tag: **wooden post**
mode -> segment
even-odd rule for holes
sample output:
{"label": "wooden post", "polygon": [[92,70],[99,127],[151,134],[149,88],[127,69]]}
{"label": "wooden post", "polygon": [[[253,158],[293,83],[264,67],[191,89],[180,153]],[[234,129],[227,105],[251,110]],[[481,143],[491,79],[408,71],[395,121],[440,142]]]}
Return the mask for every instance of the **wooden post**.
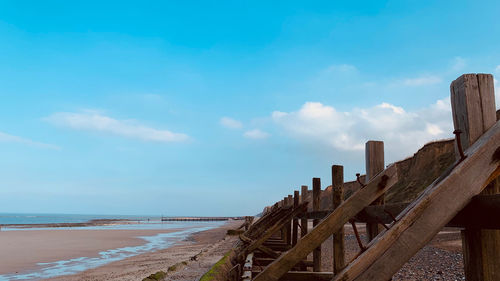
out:
{"label": "wooden post", "polygon": [[[298,238],[298,219],[296,218],[293,219],[293,224],[292,228],[293,232],[292,237],[292,246],[295,246],[297,242]],[[294,190],[293,204],[294,208],[297,208],[299,205],[299,192],[297,189],[295,192]]]}
{"label": "wooden post", "polygon": [[[453,115],[454,128],[461,131],[460,137],[463,151],[470,146],[484,133],[497,122],[495,106],[494,83],[493,76],[489,74],[464,74],[451,83],[450,89],[451,93],[451,100]],[[462,232],[462,241],[465,273],[467,281],[478,281],[482,280],[487,281],[500,280],[500,230],[494,230],[465,228]],[[482,194],[496,194],[500,193],[500,182],[498,178],[483,190]],[[461,158],[459,152],[457,152],[457,159]],[[455,146],[458,150],[457,143],[455,140]]]}
{"label": "wooden post", "polygon": [[[345,253],[344,230],[344,226],[340,230],[333,234],[333,270],[334,274],[338,274],[345,266]],[[344,199],[343,190],[344,186],[343,185],[344,181],[343,172],[343,166],[333,165],[332,168],[332,209],[336,209],[342,203]]]}
{"label": "wooden post", "polygon": [[[281,239],[286,243],[287,243],[287,239],[286,241],[287,236],[286,227],[284,226],[281,230]],[[287,206],[287,202],[288,198],[287,197],[284,197],[283,201],[282,199],[282,206],[285,207]]]}
{"label": "wooden post", "polygon": [[[286,224],[287,232],[287,244],[290,245],[291,245],[292,241],[292,221],[291,221]],[[288,195],[287,200],[287,205],[289,206],[293,206],[293,199],[292,195]]]}
{"label": "wooden post", "polygon": [[[312,182],[313,188],[313,211],[319,211],[320,209],[321,187],[321,183],[320,178],[313,178]],[[316,272],[320,272],[321,270],[321,244],[316,248],[314,249],[313,254],[313,271]],[[318,224],[320,220],[318,219],[314,219],[313,222],[313,227],[314,227]]]}
{"label": "wooden post", "polygon": [[[307,234],[308,230],[308,219],[306,218],[302,218],[301,221],[301,238],[305,236]],[[303,203],[307,200],[308,186],[303,185],[302,187],[301,185],[301,203]]]}
{"label": "wooden post", "polygon": [[[384,161],[384,143],[381,141],[368,141],[365,145],[365,153],[366,175],[366,184],[376,175],[380,172],[384,170],[385,166]],[[374,238],[382,231],[382,227],[376,223],[366,223],[366,230],[368,242]],[[383,205],[385,200],[383,195],[371,204],[373,205]]]}

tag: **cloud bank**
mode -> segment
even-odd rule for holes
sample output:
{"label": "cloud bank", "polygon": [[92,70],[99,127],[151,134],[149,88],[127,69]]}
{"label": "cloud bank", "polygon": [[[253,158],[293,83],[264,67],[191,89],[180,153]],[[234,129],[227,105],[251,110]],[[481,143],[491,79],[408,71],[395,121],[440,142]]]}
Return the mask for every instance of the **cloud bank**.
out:
{"label": "cloud bank", "polygon": [[428,107],[414,111],[408,111],[403,108],[387,103],[382,103],[372,107],[364,108],[355,108],[348,112],[339,111],[332,106],[327,105],[317,102],[307,102],[296,111],[288,112],[274,111],[271,116],[274,123],[288,135],[299,140],[323,145],[327,148],[342,151],[362,151],[367,140],[381,140],[385,142],[386,150],[391,151],[392,156],[396,159],[408,156],[429,141],[451,137],[453,128],[449,99],[442,99]]}
{"label": "cloud bank", "polygon": [[176,133],[166,130],[158,129],[139,124],[133,120],[119,120],[106,116],[94,111],[87,111],[82,113],[61,112],[55,113],[46,118],[47,121],[55,125],[76,130],[99,132],[133,139],[137,139],[145,141],[162,142],[168,143],[173,142],[181,142],[186,141],[190,138],[188,135],[181,133]]}

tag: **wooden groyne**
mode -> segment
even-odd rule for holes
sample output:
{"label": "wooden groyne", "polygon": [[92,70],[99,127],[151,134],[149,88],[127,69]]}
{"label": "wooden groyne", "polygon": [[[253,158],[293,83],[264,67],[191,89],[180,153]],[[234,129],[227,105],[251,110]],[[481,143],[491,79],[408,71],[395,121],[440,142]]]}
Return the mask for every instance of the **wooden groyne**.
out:
{"label": "wooden groyne", "polygon": [[242,217],[163,217],[162,216],[161,221],[219,221],[238,220],[243,220],[246,218]]}
{"label": "wooden groyne", "polygon": [[[249,226],[247,231],[240,235],[239,244],[235,247],[229,270],[221,280],[239,281],[318,280],[347,281],[390,280],[395,273],[445,226],[461,227],[465,275],[467,281],[495,281],[500,280],[500,195],[500,126],[495,109],[495,101],[493,76],[488,74],[464,74],[451,83],[451,101],[454,126],[456,160],[412,202],[385,204],[384,195],[400,181],[400,167],[396,164],[384,165],[384,144],[380,141],[367,141],[366,146],[365,161],[367,174],[364,178],[357,174],[357,189],[346,199],[344,195],[344,180],[343,165],[332,165],[330,205],[328,209],[321,208],[321,178],[312,178],[312,191],[305,186],[289,195],[264,210],[262,217]],[[344,226],[347,222],[351,224],[359,247],[359,254],[351,261],[345,261],[344,239]],[[333,272],[324,272],[321,267],[321,244],[333,235]],[[362,240],[356,228],[356,223],[367,223],[367,240]],[[311,219],[313,228],[307,227]]]}

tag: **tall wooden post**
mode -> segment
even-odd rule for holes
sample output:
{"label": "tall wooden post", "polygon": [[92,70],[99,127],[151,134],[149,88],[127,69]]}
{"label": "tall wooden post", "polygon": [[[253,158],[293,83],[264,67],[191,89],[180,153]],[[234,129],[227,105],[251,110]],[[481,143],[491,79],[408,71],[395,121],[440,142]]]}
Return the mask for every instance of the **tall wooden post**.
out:
{"label": "tall wooden post", "polygon": [[[287,232],[287,244],[290,245],[291,245],[292,241],[292,221],[290,221],[286,224]],[[292,195],[288,195],[287,200],[287,206],[292,207],[293,207],[293,199]]]}
{"label": "tall wooden post", "polygon": [[[381,141],[374,141],[372,140],[365,143],[365,153],[366,175],[366,182],[368,182],[380,172],[383,171],[385,166],[384,161],[384,143]],[[383,227],[375,223],[366,223],[366,228],[367,238],[369,242],[378,235],[381,231]],[[383,205],[385,200],[383,195],[371,204],[373,205]]]}
{"label": "tall wooden post", "polygon": [[[451,83],[450,89],[451,93],[451,100],[453,115],[453,119],[455,130],[461,130],[460,137],[463,151],[471,145],[485,132],[496,123],[494,84],[493,76],[489,74],[464,74]],[[462,232],[462,241],[465,273],[467,281],[487,281],[500,280],[500,230],[494,230],[465,228]],[[500,193],[500,181],[499,177],[483,190],[483,194],[496,194]],[[460,157],[459,152],[456,152],[458,160]],[[457,141],[455,141],[455,147],[457,148]]]}
{"label": "tall wooden post", "polygon": [[[292,237],[292,246],[296,245],[297,244],[298,236],[298,219],[295,217],[294,216],[292,227],[292,232],[293,230]],[[299,204],[299,191],[297,190],[294,191],[293,204],[294,208],[297,208]]]}
{"label": "tall wooden post", "polygon": [[[301,240],[308,232],[308,219],[306,218],[302,218],[301,221]],[[308,187],[309,186],[303,185],[301,187],[301,203],[303,203],[307,201]],[[307,271],[307,266],[303,266],[301,269],[304,271]]]}
{"label": "tall wooden post", "polygon": [[[345,253],[344,230],[343,226],[338,232],[334,233],[333,238],[333,270],[334,274],[338,274],[345,266]],[[344,190],[344,181],[343,166],[333,165],[332,168],[332,209],[336,209],[344,200]]]}
{"label": "tall wooden post", "polygon": [[[288,244],[287,239],[288,235],[287,234],[287,229],[285,224],[281,230],[281,239],[285,242],[283,243]],[[284,209],[288,204],[288,197],[284,197],[283,201],[282,199]]]}
{"label": "tall wooden post", "polygon": [[[319,211],[320,209],[321,184],[320,178],[313,178],[312,184],[313,186],[313,211]],[[316,272],[320,272],[321,270],[321,246],[320,244],[313,252],[313,271]],[[314,227],[321,221],[318,219],[314,219],[313,222],[313,227]]]}
{"label": "tall wooden post", "polygon": [[[306,218],[302,218],[301,221],[301,238],[305,236],[307,234],[308,230],[308,219]],[[301,203],[303,203],[307,200],[308,186],[303,185],[302,187],[301,185]]]}

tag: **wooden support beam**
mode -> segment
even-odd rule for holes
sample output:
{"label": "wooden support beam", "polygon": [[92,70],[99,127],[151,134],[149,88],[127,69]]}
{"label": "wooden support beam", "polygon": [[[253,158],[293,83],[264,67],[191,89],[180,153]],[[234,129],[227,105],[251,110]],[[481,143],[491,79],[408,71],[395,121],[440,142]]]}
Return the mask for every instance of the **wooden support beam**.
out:
{"label": "wooden support beam", "polygon": [[261,245],[267,240],[276,232],[291,221],[293,217],[300,213],[305,211],[308,203],[304,201],[304,203],[295,208],[288,210],[288,213],[272,226],[264,231],[256,240],[251,242],[245,249],[242,253],[248,253],[259,247]]}
{"label": "wooden support beam", "polygon": [[[335,232],[333,235],[333,272],[336,274],[340,272],[345,266],[345,252],[344,231],[344,227],[342,226],[339,231]],[[344,178],[343,166],[333,165],[332,168],[332,209],[336,209],[341,205],[344,200],[343,190]]]}
{"label": "wooden support beam", "polygon": [[[500,214],[500,194],[496,194],[494,195],[480,195],[474,196],[469,204],[454,217],[451,221],[446,224],[446,227],[452,227],[490,229],[500,229],[500,220],[495,216],[491,216],[491,214]],[[392,216],[397,217],[401,212],[407,208],[410,203],[393,203],[395,204],[375,205],[371,205],[366,207],[354,217],[355,221],[361,223],[370,223],[382,222],[386,224],[392,224],[393,222]],[[299,215],[299,218],[322,219],[329,215],[334,210],[323,210],[321,211],[304,213]]]}
{"label": "wooden support beam", "polygon": [[388,280],[420,249],[424,246],[462,209],[469,203],[473,196],[478,194],[493,180],[500,174],[500,122],[498,122],[465,152],[466,158],[452,167],[437,179],[410,205],[398,216],[398,220],[390,229],[385,231],[384,235],[379,235],[368,245],[368,249],[333,279],[337,281],[360,280]]}
{"label": "wooden support beam", "polygon": [[371,203],[398,181],[396,165],[392,165],[372,179],[363,189],[358,190],[322,221],[297,243],[297,245],[283,254],[274,262],[268,266],[258,275],[254,279],[254,281],[268,281],[272,280],[276,281],[299,262],[307,257],[307,255],[334,233],[340,230],[343,225],[351,218],[361,211],[365,207]]}
{"label": "wooden support beam", "polygon": [[[310,280],[319,281],[327,281],[331,280],[333,276],[333,272],[318,272],[298,271],[292,271],[285,273],[282,278],[278,279],[281,281],[312,281]],[[259,274],[259,272],[254,270],[253,275]]]}
{"label": "wooden support beam", "polygon": [[[273,262],[276,259],[268,258],[260,258],[256,260],[256,264],[260,265],[261,266],[266,266]],[[302,260],[304,261],[300,261],[297,265],[301,267],[313,267],[313,261],[311,260]]]}
{"label": "wooden support beam", "polygon": [[[287,238],[286,240],[289,246],[290,245],[292,244],[292,220],[290,220],[285,226],[287,230],[286,235],[287,233]],[[293,207],[293,199],[292,195],[288,195],[287,200],[287,205]]]}
{"label": "wooden support beam", "polygon": [[[320,178],[313,178],[312,184],[313,188],[313,211],[318,211],[320,210],[321,188],[321,183]],[[313,254],[313,271],[316,272],[320,272],[321,270],[321,243],[319,243],[319,245],[314,249]],[[317,226],[318,225],[320,221],[319,219],[315,219],[314,221],[313,219],[313,228]]]}
{"label": "wooden support beam", "polygon": [[[307,218],[302,218],[301,221],[301,238],[305,236],[308,232],[308,222]],[[301,188],[301,203],[305,202],[307,200],[308,186],[302,185]]]}
{"label": "wooden support beam", "polygon": [[[298,219],[295,217],[294,217],[292,225],[292,246],[293,246],[297,243],[298,237]],[[294,190],[293,204],[294,208],[297,208],[299,205],[299,192],[297,189],[295,192]]]}
{"label": "wooden support beam", "polygon": [[[456,130],[462,131],[460,138],[463,151],[471,145],[492,126],[497,122],[496,113],[494,87],[494,80],[492,75],[488,74],[464,74],[451,83],[450,87],[454,126]],[[500,280],[500,231],[472,228],[466,228],[462,233],[464,260],[466,280],[471,281],[485,281]],[[495,194],[500,193],[500,180],[497,179],[483,191],[483,194]],[[460,158],[460,154],[457,150],[457,159]],[[455,146],[458,150],[458,145],[456,141]]]}
{"label": "wooden support beam", "polygon": [[[374,176],[384,169],[385,165],[384,160],[384,143],[381,141],[374,141],[372,140],[365,143],[365,154],[366,176],[366,180],[367,182]],[[382,227],[377,223],[366,223],[366,231],[368,243],[382,231]],[[383,205],[385,202],[385,198],[383,194],[376,200],[371,205]]]}

